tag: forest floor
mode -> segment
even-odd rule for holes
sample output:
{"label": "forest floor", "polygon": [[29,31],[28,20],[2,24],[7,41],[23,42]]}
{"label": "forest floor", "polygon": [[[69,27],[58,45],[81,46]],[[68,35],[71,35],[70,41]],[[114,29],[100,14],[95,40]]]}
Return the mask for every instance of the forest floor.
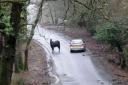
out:
{"label": "forest floor", "polygon": [[32,42],[31,45],[29,52],[28,63],[28,67],[29,71],[18,73],[16,74],[15,72],[13,75],[13,81],[12,85],[49,85],[50,81],[50,78],[48,74],[47,63],[46,55],[44,49],[37,44],[38,43]]}
{"label": "forest floor", "polygon": [[[86,47],[90,50],[92,54],[91,55],[99,60],[104,66],[109,73],[110,71],[110,75],[111,74],[113,78],[112,83],[115,85],[128,85],[128,71],[124,70],[122,70],[119,66],[114,63],[110,62],[111,61],[116,58],[119,57],[116,52],[112,52],[112,49],[111,51],[110,46],[99,42],[95,40],[87,30],[83,28],[78,28],[80,29],[73,27],[65,27],[65,28],[62,26],[45,26],[45,28],[47,28],[51,30],[53,30],[60,33],[60,32],[67,36],[69,36],[73,38],[81,38],[85,39],[86,43]],[[118,60],[117,61],[118,63]]]}

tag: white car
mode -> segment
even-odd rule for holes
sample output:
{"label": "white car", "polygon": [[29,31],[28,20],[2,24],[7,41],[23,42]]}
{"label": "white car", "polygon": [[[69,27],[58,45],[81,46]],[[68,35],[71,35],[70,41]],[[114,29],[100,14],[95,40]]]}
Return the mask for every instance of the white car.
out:
{"label": "white car", "polygon": [[73,39],[72,41],[71,39],[70,46],[70,52],[79,51],[86,51],[86,46],[85,42],[81,39]]}

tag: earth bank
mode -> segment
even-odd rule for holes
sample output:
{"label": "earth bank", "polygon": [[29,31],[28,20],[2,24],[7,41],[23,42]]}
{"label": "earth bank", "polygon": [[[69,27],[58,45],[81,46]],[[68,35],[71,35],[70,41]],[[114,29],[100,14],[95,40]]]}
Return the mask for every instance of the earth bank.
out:
{"label": "earth bank", "polygon": [[41,47],[40,46],[40,45],[35,42],[34,43],[34,39],[31,43],[31,45],[29,50],[28,65],[29,65],[28,67],[29,71],[24,72],[16,73],[13,74],[12,83],[12,85],[50,85],[50,80],[51,82],[50,77],[48,72],[47,63],[46,54],[43,48]]}

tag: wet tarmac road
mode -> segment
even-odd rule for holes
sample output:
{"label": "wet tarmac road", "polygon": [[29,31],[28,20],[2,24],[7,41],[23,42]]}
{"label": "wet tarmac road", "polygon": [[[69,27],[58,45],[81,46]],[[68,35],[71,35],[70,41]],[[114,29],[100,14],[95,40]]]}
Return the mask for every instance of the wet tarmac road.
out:
{"label": "wet tarmac road", "polygon": [[[69,43],[71,39],[70,37],[65,36],[62,34],[57,33],[53,31],[44,29],[44,28],[39,27],[39,28],[35,30],[35,32],[34,39],[38,41],[47,47],[50,51],[51,53],[51,48],[49,46],[49,39],[58,40],[60,41],[61,45],[60,53],[59,53],[57,48],[55,48],[55,52],[53,54],[53,61],[54,59],[56,73],[58,74],[60,81],[55,84],[56,85],[112,85],[110,81],[111,80],[111,76],[105,72],[100,70],[100,73],[97,69],[94,64],[96,63],[94,61],[93,63],[90,55],[88,55],[88,52],[76,53],[70,53],[69,44]],[[45,38],[44,36],[45,34]]]}

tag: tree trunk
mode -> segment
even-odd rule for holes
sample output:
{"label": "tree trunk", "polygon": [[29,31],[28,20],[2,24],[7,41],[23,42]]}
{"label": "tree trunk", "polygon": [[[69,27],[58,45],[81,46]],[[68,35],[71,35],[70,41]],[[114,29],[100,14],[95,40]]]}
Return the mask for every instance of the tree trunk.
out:
{"label": "tree trunk", "polygon": [[[0,85],[10,85],[11,81],[12,71],[13,73],[13,68],[14,56],[12,55],[11,57],[11,49],[5,48],[2,54],[1,64],[1,68],[0,79]],[[9,51],[10,49],[10,53]],[[13,50],[13,49],[12,48],[12,50]],[[6,53],[7,52],[9,53]]]}
{"label": "tree trunk", "polygon": [[1,57],[1,65],[2,69],[1,67],[0,78],[0,85],[10,85],[11,81],[11,79],[13,71],[13,67],[15,56],[16,48],[15,50],[16,46],[16,40],[19,32],[20,26],[19,28],[20,24],[19,26],[20,22],[20,16],[22,9],[22,4],[21,4],[17,2],[13,3],[12,4],[11,17],[10,21],[13,28],[13,31],[14,35],[8,35],[10,36],[5,35],[5,46],[3,47],[3,51]]}
{"label": "tree trunk", "polygon": [[[13,3],[12,6],[11,19],[10,21],[12,22],[12,25],[15,36],[14,35],[15,39],[14,43],[15,42],[14,48],[16,49],[16,39],[17,39],[19,35],[18,35],[20,28],[20,23],[21,19],[20,16],[22,9],[22,4],[18,3]],[[18,68],[17,65],[18,67],[17,63],[18,65],[17,61],[18,62],[16,58],[18,57],[15,57],[15,72],[18,72]],[[16,53],[16,50],[15,51]],[[16,54],[15,53],[15,55],[16,55]]]}
{"label": "tree trunk", "polygon": [[38,11],[36,19],[33,25],[32,24],[32,29],[30,33],[30,35],[27,41],[25,52],[24,51],[25,57],[25,70],[28,70],[28,55],[30,44],[34,34],[35,27],[36,27],[38,22],[41,17],[42,10],[43,2],[45,0],[41,0],[43,1],[40,3],[39,11]]}
{"label": "tree trunk", "polygon": [[115,44],[116,48],[117,47],[119,53],[120,59],[119,57],[120,61],[120,65],[123,70],[126,66],[126,62],[125,57],[123,53],[123,48],[121,46],[120,42],[116,41]]}
{"label": "tree trunk", "polygon": [[29,48],[28,46],[25,50],[25,63],[24,70],[28,70],[28,53],[29,49],[27,48]]}
{"label": "tree trunk", "polygon": [[52,13],[52,9],[50,7],[49,2],[48,5],[49,11],[51,16],[52,24],[54,24],[54,18]]}

